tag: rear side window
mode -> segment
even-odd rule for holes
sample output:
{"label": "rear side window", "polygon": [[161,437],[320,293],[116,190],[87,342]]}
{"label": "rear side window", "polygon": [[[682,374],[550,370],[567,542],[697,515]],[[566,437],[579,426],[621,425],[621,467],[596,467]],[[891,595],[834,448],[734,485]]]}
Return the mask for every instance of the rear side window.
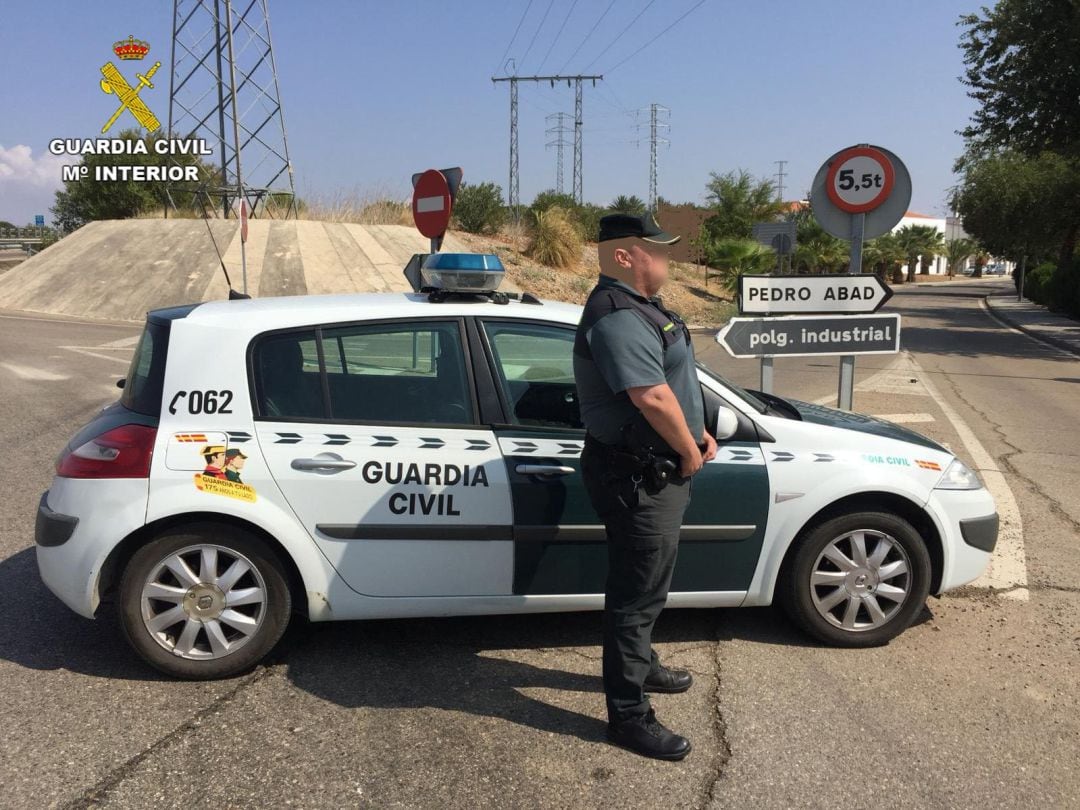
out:
{"label": "rear side window", "polygon": [[125,408],[145,415],[158,416],[160,412],[166,360],[168,347],[169,326],[165,324],[148,321],[136,349],[129,368],[120,402]]}
{"label": "rear side window", "polygon": [[316,332],[312,330],[275,335],[264,338],[257,344],[253,356],[257,398],[260,414],[267,417],[285,419],[320,419],[326,416],[321,377]]}
{"label": "rear side window", "polygon": [[258,411],[261,417],[286,420],[299,419],[350,422],[448,423],[467,424],[473,423],[473,403],[459,323],[455,321],[418,323],[372,324],[309,330],[266,336],[257,343],[251,357]]}

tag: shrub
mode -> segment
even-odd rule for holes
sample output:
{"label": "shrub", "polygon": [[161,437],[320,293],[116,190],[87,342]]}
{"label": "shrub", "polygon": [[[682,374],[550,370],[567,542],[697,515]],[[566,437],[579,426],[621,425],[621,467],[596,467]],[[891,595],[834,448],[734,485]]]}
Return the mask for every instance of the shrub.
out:
{"label": "shrub", "polygon": [[454,205],[454,217],[459,228],[471,233],[494,233],[502,225],[505,215],[502,199],[502,188],[491,181],[474,185],[462,183],[458,190]]}
{"label": "shrub", "polygon": [[611,212],[601,206],[587,203],[575,208],[576,218],[585,241],[591,243],[595,243],[598,237],[600,219]]}
{"label": "shrub", "polygon": [[1055,269],[1046,284],[1046,304],[1051,310],[1067,313],[1080,319],[1080,255],[1066,265]]}
{"label": "shrub", "polygon": [[1044,262],[1033,269],[1025,272],[1024,283],[1024,296],[1034,303],[1046,304],[1047,285],[1055,270],[1055,265],[1051,262]]}
{"label": "shrub", "polygon": [[537,194],[529,208],[534,213],[544,212],[553,207],[557,207],[561,208],[565,211],[571,211],[577,207],[574,199],[572,195],[550,189],[541,192]]}
{"label": "shrub", "polygon": [[533,213],[529,245],[525,251],[528,256],[545,265],[558,268],[564,268],[578,261],[581,255],[582,240],[577,223],[573,222],[565,209],[556,206],[543,211]]}

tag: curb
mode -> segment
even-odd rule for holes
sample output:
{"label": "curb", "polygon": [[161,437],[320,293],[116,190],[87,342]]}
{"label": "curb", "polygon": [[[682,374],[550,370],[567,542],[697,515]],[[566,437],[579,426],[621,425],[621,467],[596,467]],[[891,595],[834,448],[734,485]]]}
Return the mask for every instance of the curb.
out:
{"label": "curb", "polygon": [[987,294],[982,300],[984,307],[997,319],[1009,327],[1021,332],[1035,340],[1080,358],[1080,350],[1070,342],[1054,337],[1047,336],[1022,324],[1005,314],[1004,310],[995,307],[989,302],[994,294]]}

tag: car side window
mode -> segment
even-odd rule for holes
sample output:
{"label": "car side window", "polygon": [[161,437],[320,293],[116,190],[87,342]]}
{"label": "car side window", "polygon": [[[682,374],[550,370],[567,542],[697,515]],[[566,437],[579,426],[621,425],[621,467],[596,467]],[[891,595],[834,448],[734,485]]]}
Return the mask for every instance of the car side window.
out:
{"label": "car side window", "polygon": [[483,325],[494,359],[498,380],[509,408],[513,424],[581,429],[583,425],[581,421],[573,370],[573,349],[575,330],[569,327],[524,323],[485,321]]}
{"label": "car side window", "polygon": [[321,341],[332,419],[369,422],[446,423],[473,423],[473,409],[459,325],[456,321],[360,325],[323,329]]}
{"label": "car side window", "polygon": [[259,413],[264,416],[285,419],[318,419],[327,416],[322,389],[316,335],[314,329],[264,337],[256,345],[253,355],[253,369],[255,373],[257,402]]}

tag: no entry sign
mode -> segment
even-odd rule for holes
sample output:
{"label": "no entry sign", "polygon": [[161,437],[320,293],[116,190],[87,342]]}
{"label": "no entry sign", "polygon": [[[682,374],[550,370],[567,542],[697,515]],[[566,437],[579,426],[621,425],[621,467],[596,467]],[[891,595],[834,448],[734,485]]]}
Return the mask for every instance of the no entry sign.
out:
{"label": "no entry sign", "polygon": [[426,238],[437,239],[444,234],[449,224],[452,206],[450,187],[443,173],[434,169],[429,169],[421,174],[415,183],[412,203],[413,217],[417,228]]}
{"label": "no entry sign", "polygon": [[879,207],[891,194],[895,180],[895,173],[891,160],[880,150],[867,145],[844,150],[835,157],[829,167],[825,187],[830,200],[841,210],[851,214],[865,213]]}

